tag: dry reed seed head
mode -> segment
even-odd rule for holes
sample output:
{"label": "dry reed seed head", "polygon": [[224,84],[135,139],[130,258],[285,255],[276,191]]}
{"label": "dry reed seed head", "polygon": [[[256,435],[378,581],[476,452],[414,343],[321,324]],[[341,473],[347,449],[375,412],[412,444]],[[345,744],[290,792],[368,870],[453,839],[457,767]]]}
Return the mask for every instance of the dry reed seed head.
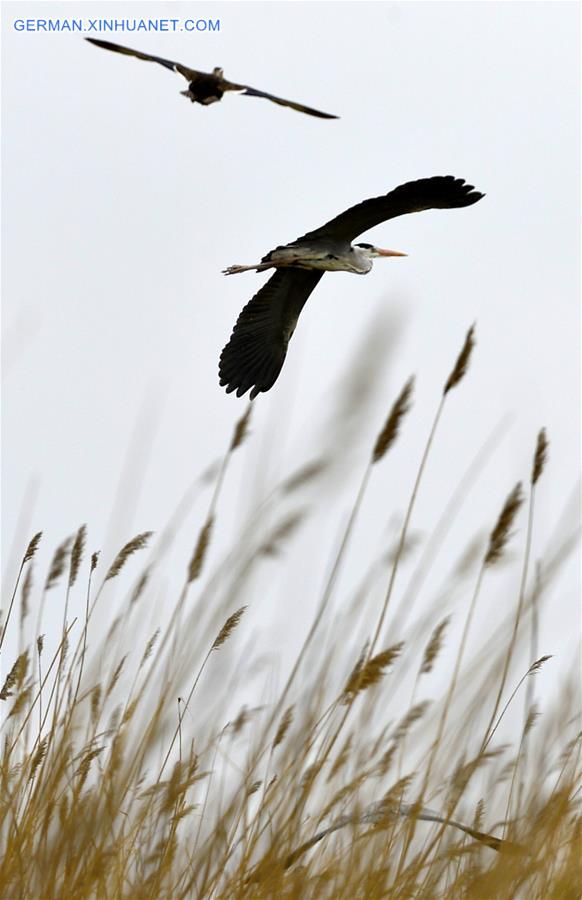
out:
{"label": "dry reed seed head", "polygon": [[463,793],[474,773],[492,760],[496,759],[506,751],[507,745],[502,746],[489,750],[484,751],[477,756],[467,762],[461,760],[454,771],[451,780],[453,795],[460,797]]}
{"label": "dry reed seed head", "polygon": [[426,647],[422,663],[419,672],[420,675],[427,674],[431,672],[435,662],[443,646],[445,632],[448,627],[450,620],[450,616],[447,616],[443,621],[436,626]]}
{"label": "dry reed seed head", "polygon": [[283,493],[290,493],[316,479],[329,465],[326,459],[320,459],[306,464],[295,473],[282,482],[281,489]]}
{"label": "dry reed seed head", "polygon": [[40,540],[42,536],[42,532],[38,532],[30,541],[28,545],[27,549],[23,558],[22,565],[24,565],[28,561],[33,558],[37,550]]}
{"label": "dry reed seed head", "polygon": [[567,743],[559,758],[558,766],[561,771],[571,759],[571,758],[575,751],[578,752],[578,746],[582,739],[582,732],[580,732]]}
{"label": "dry reed seed head", "polygon": [[548,445],[547,435],[545,428],[542,428],[538,434],[536,449],[534,455],[531,478],[531,482],[532,486],[536,484],[544,470],[547,459]]}
{"label": "dry reed seed head", "polygon": [[410,817],[417,817],[416,806],[409,806],[405,814],[402,805],[402,797],[412,783],[413,775],[407,775],[400,779],[387,791],[382,799],[367,806],[358,817],[359,824],[371,824],[381,829],[394,822],[396,816],[404,814]]}
{"label": "dry reed seed head", "polygon": [[182,806],[170,819],[170,824],[175,826],[179,822],[184,818],[189,815],[197,809],[197,805],[191,804],[192,805]]}
{"label": "dry reed seed head", "polygon": [[151,637],[146,645],[140,664],[139,668],[141,669],[151,654],[155,645],[160,634],[160,628],[158,628]]}
{"label": "dry reed seed head", "polygon": [[91,762],[101,754],[106,747],[102,746],[101,747],[91,748],[84,756],[75,774],[76,774],[79,780],[79,787],[83,787],[89,772]]}
{"label": "dry reed seed head", "polygon": [[178,759],[174,764],[169,778],[168,779],[150,787],[146,793],[150,794],[155,792],[164,795],[160,800],[161,804],[167,809],[171,809],[174,805],[180,794],[181,777],[184,763]]}
{"label": "dry reed seed head", "polygon": [[121,724],[124,725],[132,719],[139,704],[141,697],[137,696],[132,699],[123,713]]}
{"label": "dry reed seed head", "polygon": [[490,536],[488,548],[484,560],[484,565],[489,566],[495,564],[502,558],[505,547],[511,535],[511,530],[517,514],[523,503],[522,485],[519,481],[507,498],[494,528]]}
{"label": "dry reed seed head", "polygon": [[281,720],[273,741],[272,750],[282,743],[291,724],[292,724],[294,712],[294,707],[292,704],[285,712]]}
{"label": "dry reed seed head", "polygon": [[53,556],[44,588],[47,591],[54,587],[64,572],[69,551],[72,541],[72,537],[68,537],[58,546]]}
{"label": "dry reed seed head", "polygon": [[327,782],[333,779],[336,774],[344,767],[349,757],[354,735],[351,732],[346,739],[342,748],[332,766],[327,778]]}
{"label": "dry reed seed head", "polygon": [[307,768],[300,780],[300,785],[302,789],[312,785],[324,765],[325,760],[321,759]]}
{"label": "dry reed seed head", "polygon": [[189,584],[199,576],[205,559],[210,541],[212,529],[214,521],[212,515],[205,523],[200,531],[197,542],[195,547],[189,564],[187,582]]}
{"label": "dry reed seed head", "polygon": [[474,816],[473,823],[473,828],[477,830],[481,830],[483,825],[485,813],[485,802],[482,798],[477,803]]}
{"label": "dry reed seed head", "polygon": [[395,539],[391,547],[386,553],[384,557],[386,564],[393,564],[398,560],[404,560],[408,558],[422,541],[423,537],[422,533],[418,532],[411,532],[406,535],[403,542],[401,535]]}
{"label": "dry reed seed head", "polygon": [[533,663],[529,668],[527,674],[529,675],[537,673],[541,668],[548,660],[552,658],[552,655],[544,655]]}
{"label": "dry reed seed head", "polygon": [[285,540],[291,537],[303,520],[306,514],[306,510],[302,509],[291,513],[282,520],[273,530],[268,538],[259,548],[258,553],[263,556],[274,557],[278,556],[281,550],[281,546]]}
{"label": "dry reed seed head", "polygon": [[127,657],[125,654],[122,658],[116,668],[106,690],[106,697],[109,697],[118,681],[120,676]]}
{"label": "dry reed seed head", "polygon": [[474,334],[476,325],[472,325],[467,333],[464,344],[458,357],[454,367],[449,376],[443,390],[443,395],[446,395],[452,388],[456,387],[466,374],[475,343]]}
{"label": "dry reed seed head", "polygon": [[243,606],[229,617],[223,625],[214,642],[210,650],[216,650],[228,640],[232,633],[238,625],[247,607]]}
{"label": "dry reed seed head", "polygon": [[107,644],[111,641],[118,630],[123,620],[122,614],[120,613],[115,617],[108,630],[106,640]]}
{"label": "dry reed seed head", "polygon": [[377,463],[387,452],[397,438],[401,422],[403,418],[410,409],[412,396],[414,385],[414,375],[405,384],[399,396],[393,405],[384,426],[378,436],[372,454],[372,463]]}
{"label": "dry reed seed head", "polygon": [[512,757],[514,758],[509,759],[501,769],[495,779],[495,784],[502,784],[507,782],[512,776],[515,772],[516,767],[517,763],[517,757]]}
{"label": "dry reed seed head", "polygon": [[31,759],[30,766],[29,780],[33,780],[37,771],[43,760],[46,754],[48,743],[48,736],[41,739],[35,752]]}
{"label": "dry reed seed head", "polygon": [[160,799],[160,809],[162,813],[168,814],[174,811],[175,806],[182,801],[187,790],[195,783],[207,777],[211,773],[205,772],[198,772],[198,758],[195,754],[188,762],[178,761],[174,765],[171,775],[167,782],[161,782],[160,786],[164,785],[163,795]]}
{"label": "dry reed seed head", "polygon": [[355,669],[350,677],[344,689],[344,702],[347,702],[358,694],[366,690],[380,681],[388,669],[396,660],[400,656],[404,643],[400,642],[385,650],[363,663],[357,671]]}
{"label": "dry reed seed head", "polygon": [[252,410],[252,404],[249,403],[246,411],[236,424],[230,446],[229,452],[232,452],[242,444],[246,438],[248,433],[248,426]]}
{"label": "dry reed seed head", "polygon": [[408,733],[411,728],[424,716],[431,704],[431,700],[424,700],[414,705],[405,715],[396,728],[392,739],[397,743],[401,741]]}
{"label": "dry reed seed head", "polygon": [[395,741],[394,741],[380,759],[376,767],[376,771],[379,777],[384,777],[391,767],[398,745]]}
{"label": "dry reed seed head", "polygon": [[[347,680],[346,685],[358,683],[357,681],[363,668],[367,656],[369,645],[369,641],[366,641],[354,666]],[[344,688],[344,693],[347,691]]]}
{"label": "dry reed seed head", "polygon": [[263,705],[250,708],[245,704],[241,708],[235,719],[227,723],[223,730],[235,736],[237,736],[251,719],[264,709]]}
{"label": "dry reed seed head", "polygon": [[19,655],[17,661],[16,678],[16,682],[15,682],[17,689],[21,689],[23,685],[27,675],[29,667],[29,650],[27,649]]}
{"label": "dry reed seed head", "polygon": [[217,478],[221,468],[221,460],[216,460],[208,466],[199,477],[197,483],[203,486],[209,485],[211,483]]}
{"label": "dry reed seed head", "polygon": [[523,732],[523,736],[526,737],[534,726],[540,715],[539,709],[535,703],[529,710],[526,719],[524,726]]}
{"label": "dry reed seed head", "polygon": [[29,703],[32,691],[32,686],[30,685],[25,688],[18,694],[14,703],[8,715],[8,718],[19,715]]}
{"label": "dry reed seed head", "polygon": [[381,748],[385,746],[389,734],[392,730],[392,722],[389,722],[379,731],[373,744],[369,752],[368,756],[375,757]]}
{"label": "dry reed seed head", "polygon": [[145,589],[150,577],[150,573],[147,568],[141,575],[132,592],[130,599],[130,606],[134,605],[140,597]]}
{"label": "dry reed seed head", "polygon": [[70,589],[75,584],[84,553],[86,539],[87,525],[82,525],[78,530],[72,547],[70,564],[68,585]]}
{"label": "dry reed seed head", "polygon": [[118,704],[111,713],[107,724],[107,728],[104,734],[107,736],[115,736],[119,728],[119,725],[122,719],[122,707]]}
{"label": "dry reed seed head", "polygon": [[480,533],[471,539],[461,554],[455,566],[454,571],[457,576],[462,577],[466,576],[477,561],[482,559],[483,551],[483,546],[485,542],[485,536]]}
{"label": "dry reed seed head", "polygon": [[154,532],[148,531],[138,535],[126,544],[118,554],[108,571],[104,580],[105,582],[115,577],[119,574],[129,557],[139,550],[144,548]]}
{"label": "dry reed seed head", "polygon": [[91,720],[93,724],[98,720],[101,707],[101,699],[102,689],[100,684],[97,684],[91,691]]}
{"label": "dry reed seed head", "polygon": [[[112,740],[106,775],[110,780],[118,773],[122,766],[123,762],[123,758],[126,742],[126,735],[124,731],[118,731],[119,723],[116,722],[114,731],[116,732]],[[122,721],[121,715],[118,720]]]}
{"label": "dry reed seed head", "polygon": [[39,656],[42,654],[44,646],[44,641],[45,635],[43,634],[44,635],[39,635],[37,639],[37,651]]}
{"label": "dry reed seed head", "polygon": [[247,797],[248,797],[257,792],[260,788],[262,784],[262,780],[259,780],[255,781],[248,787],[247,792]]}
{"label": "dry reed seed head", "polygon": [[100,555],[100,551],[95,551],[97,552],[93,552],[91,558],[90,573],[93,573],[97,566],[99,557]]}
{"label": "dry reed seed head", "polygon": [[28,651],[24,651],[16,660],[8,674],[0,691],[0,700],[6,700],[14,693],[12,689],[20,682],[20,673],[24,666],[26,671],[28,664],[24,658],[28,656]]}
{"label": "dry reed seed head", "polygon": [[249,720],[250,718],[249,712],[247,706],[244,704],[234,720],[227,726],[231,732],[235,735],[239,734]]}
{"label": "dry reed seed head", "polygon": [[20,618],[22,624],[30,612],[29,600],[32,589],[33,579],[33,564],[27,570],[24,580],[21,593],[21,597]]}

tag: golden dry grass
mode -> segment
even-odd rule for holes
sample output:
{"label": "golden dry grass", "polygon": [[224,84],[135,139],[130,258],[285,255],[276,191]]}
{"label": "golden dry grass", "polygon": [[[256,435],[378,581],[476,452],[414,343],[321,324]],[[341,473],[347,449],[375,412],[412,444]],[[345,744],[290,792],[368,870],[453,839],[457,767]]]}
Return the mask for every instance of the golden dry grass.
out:
{"label": "golden dry grass", "polygon": [[[139,647],[132,637],[140,607],[165,563],[161,551],[142,561],[151,536],[147,531],[129,541],[100,576],[98,554],[86,555],[87,531],[84,525],[57,547],[38,597],[31,572],[41,537],[38,533],[25,549],[14,591],[7,603],[2,642],[20,605],[20,634],[31,638],[5,665],[0,694],[3,715],[0,772],[0,897],[11,898],[451,898],[579,898],[582,881],[580,809],[580,689],[576,670],[545,709],[535,697],[534,678],[544,679],[549,659],[536,628],[543,599],[577,541],[569,533],[533,568],[530,561],[535,491],[544,490],[548,442],[543,429],[534,448],[528,498],[518,484],[501,503],[497,521],[481,523],[491,537],[469,553],[461,546],[448,590],[467,597],[451,620],[434,604],[395,635],[389,614],[403,562],[412,541],[411,522],[426,463],[450,393],[466,377],[475,341],[472,327],[443,389],[395,546],[361,574],[361,589],[331,617],[330,605],[375,467],[388,465],[410,407],[412,380],[397,398],[363,468],[362,482],[295,664],[277,694],[256,686],[262,652],[248,625],[253,599],[252,574],[267,558],[284,579],[290,565],[301,565],[285,549],[309,512],[304,500],[326,474],[326,457],[316,457],[286,478],[254,514],[226,558],[209,571],[208,553],[220,522],[219,500],[231,456],[248,441],[250,407],[236,425],[184,573],[183,589],[167,619]],[[495,567],[499,579],[517,564],[520,589],[508,588],[491,630],[467,659],[471,628],[484,586]],[[124,577],[132,566],[135,579],[105,637],[94,645],[95,611],[107,583]],[[47,590],[64,586],[58,638],[51,647],[42,632],[41,617]],[[231,699],[246,679],[256,704],[231,712]],[[71,591],[83,589],[84,622],[67,616]],[[412,586],[426,579],[427,549],[411,579]],[[510,546],[519,561],[503,569]]]}

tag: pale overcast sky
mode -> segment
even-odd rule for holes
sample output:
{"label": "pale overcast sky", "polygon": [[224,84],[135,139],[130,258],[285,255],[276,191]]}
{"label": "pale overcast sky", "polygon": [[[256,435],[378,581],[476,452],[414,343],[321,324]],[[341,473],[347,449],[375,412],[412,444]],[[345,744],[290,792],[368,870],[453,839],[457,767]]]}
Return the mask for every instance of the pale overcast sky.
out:
{"label": "pale overcast sky", "polygon": [[[266,277],[252,273],[225,279],[220,270],[229,264],[254,262],[270,249],[316,227],[348,206],[416,178],[447,174],[464,178],[488,196],[469,210],[426,212],[380,225],[364,239],[409,253],[408,259],[379,260],[367,278],[335,273],[325,277],[303,311],[279,382],[255,403],[252,436],[229,470],[214,550],[226,547],[249,503],[249,487],[259,494],[317,451],[338,401],[337,390],[366,332],[376,329],[381,355],[368,377],[374,388],[340,481],[295,547],[309,560],[297,575],[293,606],[276,604],[289,588],[278,581],[262,618],[282,649],[305,632],[334,542],[358,485],[368,448],[396,394],[411,372],[417,375],[416,402],[394,457],[374,475],[343,585],[348,592],[403,512],[442,386],[471,323],[477,322],[477,349],[467,379],[450,398],[420,496],[412,530],[429,533],[474,455],[505,415],[509,425],[464,508],[435,568],[443,577],[473,534],[492,525],[512,484],[528,477],[537,430],[546,425],[551,445],[550,463],[539,493],[534,555],[544,553],[577,483],[580,453],[579,113],[579,5],[559,2],[341,3],[3,3],[3,575],[12,582],[18,557],[33,531],[44,530],[39,573],[59,540],[87,521],[90,547],[111,554],[139,530],[160,531],[196,476],[223,451],[248,400],[227,396],[218,383],[217,360],[239,312]],[[338,121],[321,121],[260,100],[232,95],[206,110],[182,98],[183,80],[158,66],[94,48],[78,34],[15,30],[14,19],[103,19],[118,18],[219,19],[219,31],[101,34],[110,39],[205,70],[222,65],[227,77],[342,116]],[[571,561],[547,602],[543,652],[571,654],[579,625],[579,567]],[[164,578],[178,590],[192,543],[207,509],[203,500],[189,513]],[[140,450],[122,475],[133,434]],[[120,477],[127,486],[124,501],[113,517]],[[497,608],[494,585],[484,607]]]}

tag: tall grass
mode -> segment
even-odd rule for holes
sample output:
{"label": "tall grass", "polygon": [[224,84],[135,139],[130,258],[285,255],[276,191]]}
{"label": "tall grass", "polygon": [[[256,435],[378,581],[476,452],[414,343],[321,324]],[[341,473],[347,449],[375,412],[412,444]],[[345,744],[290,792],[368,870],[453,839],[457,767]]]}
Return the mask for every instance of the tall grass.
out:
{"label": "tall grass", "polygon": [[[501,503],[498,518],[481,526],[490,536],[453,568],[447,591],[463,600],[452,619],[435,603],[395,634],[391,614],[399,592],[411,606],[421,582],[428,580],[436,535],[429,535],[407,586],[400,577],[410,544],[417,499],[430,472],[428,461],[441,429],[457,427],[443,415],[451,390],[467,390],[474,342],[472,327],[441,389],[395,545],[363,565],[358,593],[330,610],[378,466],[399,468],[396,451],[412,405],[412,380],[401,389],[361,464],[361,484],[295,661],[277,686],[260,662],[265,652],[249,624],[256,587],[252,575],[267,559],[284,580],[301,561],[292,554],[293,535],[310,516],[309,501],[331,462],[321,453],[284,479],[251,515],[223,560],[209,569],[209,551],[229,502],[227,475],[232,455],[244,453],[249,434],[250,406],[238,422],[215,477],[213,494],[183,569],[183,588],[162,623],[138,646],[135,638],[140,606],[167,563],[147,531],[129,540],[102,572],[97,551],[87,554],[88,530],[84,525],[57,547],[40,590],[31,575],[41,532],[25,547],[0,638],[19,628],[19,651],[4,666],[0,698],[3,714],[0,771],[0,897],[87,898],[349,898],[366,897],[573,898],[580,896],[582,845],[580,837],[580,690],[575,669],[546,709],[536,699],[533,679],[545,678],[552,664],[539,631],[539,615],[550,586],[576,544],[576,535],[560,535],[560,544],[532,565],[532,536],[536,528],[534,496],[552,486],[547,474],[548,440],[543,429],[533,450],[528,497],[518,484]],[[513,601],[498,608],[494,625],[467,659],[467,649],[485,583],[494,567]],[[104,639],[94,640],[95,612],[107,584],[124,579],[131,569],[135,579]],[[59,634],[49,641],[43,631],[47,591],[63,590]],[[252,703],[232,713],[232,701],[246,684]],[[75,590],[81,592],[83,614],[71,619],[69,611]],[[506,561],[509,551],[518,559],[519,579],[515,589],[514,565]],[[446,510],[447,525],[455,513],[455,503]]]}

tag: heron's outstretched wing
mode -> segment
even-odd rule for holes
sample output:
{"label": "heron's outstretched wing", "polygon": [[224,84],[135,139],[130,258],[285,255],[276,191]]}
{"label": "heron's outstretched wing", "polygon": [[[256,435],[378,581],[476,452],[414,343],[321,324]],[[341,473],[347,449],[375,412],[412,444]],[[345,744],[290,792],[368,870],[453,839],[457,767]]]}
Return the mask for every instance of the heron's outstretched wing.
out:
{"label": "heron's outstretched wing", "polygon": [[278,97],[269,93],[258,90],[246,85],[232,83],[223,79],[221,83],[221,88],[226,91],[237,91],[242,93],[243,95],[267,99],[279,105],[285,106],[312,116],[328,119],[337,119],[338,117],[295,102]]}
{"label": "heron's outstretched wing", "polygon": [[175,71],[182,75],[190,82],[195,81],[202,73],[184,66],[180,63],[171,61],[122,46],[108,41],[90,38],[84,38],[89,42],[101,48],[116,52],[143,60],[156,62],[170,70]]}
{"label": "heron's outstretched wing", "polygon": [[229,393],[233,391],[240,397],[252,388],[250,398],[254,399],[258,393],[268,391],[277,380],[285,359],[288,344],[294,330],[302,308],[324,273],[320,271],[290,268],[277,270],[244,308],[239,316],[229,341],[221,353],[219,368],[220,383]]}
{"label": "heron's outstretched wing", "polygon": [[385,195],[367,200],[346,210],[319,228],[304,235],[299,240],[326,237],[351,241],[364,232],[389,219],[405,214],[431,209],[457,208],[472,205],[485,195],[474,190],[473,186],[466,184],[464,180],[453,176],[436,176],[404,184]]}

